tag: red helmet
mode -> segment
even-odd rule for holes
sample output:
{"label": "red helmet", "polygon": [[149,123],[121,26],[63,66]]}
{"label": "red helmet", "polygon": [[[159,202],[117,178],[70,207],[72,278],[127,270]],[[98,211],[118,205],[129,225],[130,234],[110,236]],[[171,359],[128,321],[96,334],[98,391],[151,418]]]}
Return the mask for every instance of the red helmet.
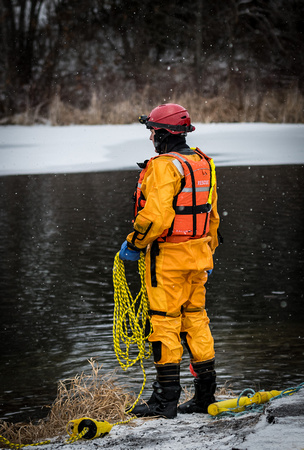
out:
{"label": "red helmet", "polygon": [[145,116],[140,116],[139,121],[144,124],[150,129],[152,128],[156,130],[165,129],[172,134],[185,134],[188,132],[194,131],[195,127],[191,124],[191,120],[188,111],[183,107],[177,104],[169,103],[167,104],[163,104],[153,109],[150,114],[149,117]]}

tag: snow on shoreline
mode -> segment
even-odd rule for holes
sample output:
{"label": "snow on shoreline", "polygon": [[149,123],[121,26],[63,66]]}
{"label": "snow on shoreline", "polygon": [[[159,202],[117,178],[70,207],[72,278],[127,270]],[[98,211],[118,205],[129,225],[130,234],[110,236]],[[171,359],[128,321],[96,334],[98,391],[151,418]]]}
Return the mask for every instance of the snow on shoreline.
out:
{"label": "snow on shoreline", "polygon": [[98,448],[117,450],[135,449],[156,450],[286,450],[304,450],[304,388],[300,390],[291,396],[272,400],[266,407],[263,413],[248,413],[238,417],[227,417],[216,419],[204,414],[179,415],[174,419],[168,419],[136,420],[130,425],[118,425],[113,427],[109,435],[89,441],[83,439],[71,444],[64,443],[63,439],[55,440],[49,445],[38,446],[42,450],[92,450]]}
{"label": "snow on shoreline", "polygon": [[[152,144],[149,140],[149,131],[143,126],[139,124],[125,125],[75,126],[54,127],[46,125],[28,126],[0,126],[0,176],[24,174],[69,173],[130,169],[137,169],[136,162],[140,162],[155,155]],[[237,124],[195,124],[197,130],[188,134],[187,141],[190,146],[198,146],[203,151],[214,158],[216,166],[304,164],[304,124],[296,124],[235,123]]]}

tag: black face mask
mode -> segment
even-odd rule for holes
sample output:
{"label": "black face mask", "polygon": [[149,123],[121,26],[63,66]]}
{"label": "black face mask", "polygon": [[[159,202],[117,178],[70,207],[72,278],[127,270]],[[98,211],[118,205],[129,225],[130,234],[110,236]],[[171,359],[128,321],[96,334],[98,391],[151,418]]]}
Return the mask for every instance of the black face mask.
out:
{"label": "black face mask", "polygon": [[184,135],[173,135],[166,130],[162,129],[155,131],[154,139],[154,143],[156,151],[158,154],[168,153],[172,151],[177,151],[181,148],[189,148],[186,143],[186,139]]}
{"label": "black face mask", "polygon": [[166,153],[167,149],[167,140],[171,133],[166,130],[162,129],[158,130],[155,130],[154,141],[154,145],[157,153],[161,154],[162,153]]}

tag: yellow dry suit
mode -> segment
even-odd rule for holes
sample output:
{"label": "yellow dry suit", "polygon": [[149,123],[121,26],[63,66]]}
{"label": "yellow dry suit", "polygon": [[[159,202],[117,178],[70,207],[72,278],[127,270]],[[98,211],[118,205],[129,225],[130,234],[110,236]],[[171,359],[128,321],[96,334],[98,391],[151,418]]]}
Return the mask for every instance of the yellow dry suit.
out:
{"label": "yellow dry suit", "polygon": [[[210,361],[214,359],[214,345],[209,326],[209,320],[205,308],[205,284],[207,280],[207,270],[213,269],[213,254],[218,244],[217,230],[219,225],[215,173],[208,157],[197,149],[192,149],[194,153],[186,156],[171,153],[151,158],[140,181],[140,188],[138,192],[144,200],[142,209],[138,211],[134,221],[134,231],[128,235],[127,240],[131,246],[141,249],[146,249],[146,282],[153,332],[149,338],[153,345],[154,361],[158,364],[179,363],[182,357],[183,349],[181,342],[182,337],[189,351],[192,362]],[[174,229],[173,223],[177,215],[176,208],[181,202],[183,188],[189,189],[194,184],[206,186],[208,178],[208,189],[200,190],[208,193],[199,200],[209,200],[210,206],[200,213],[206,216],[203,221],[209,225],[204,229],[199,226],[202,234],[192,233],[171,234],[170,239],[166,238],[170,229]],[[193,175],[185,176],[186,169],[189,165],[198,168],[195,180]],[[197,164],[202,158],[206,160],[203,169]],[[199,217],[197,224],[202,222]]]}

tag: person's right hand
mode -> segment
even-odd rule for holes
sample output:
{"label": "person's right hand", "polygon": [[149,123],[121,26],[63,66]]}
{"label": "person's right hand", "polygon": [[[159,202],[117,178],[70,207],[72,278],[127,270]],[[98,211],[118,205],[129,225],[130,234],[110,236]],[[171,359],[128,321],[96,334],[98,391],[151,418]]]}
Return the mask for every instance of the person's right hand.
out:
{"label": "person's right hand", "polygon": [[138,261],[140,257],[140,251],[138,250],[133,250],[129,248],[128,247],[128,242],[126,241],[125,240],[121,247],[119,254],[119,256],[121,260]]}

